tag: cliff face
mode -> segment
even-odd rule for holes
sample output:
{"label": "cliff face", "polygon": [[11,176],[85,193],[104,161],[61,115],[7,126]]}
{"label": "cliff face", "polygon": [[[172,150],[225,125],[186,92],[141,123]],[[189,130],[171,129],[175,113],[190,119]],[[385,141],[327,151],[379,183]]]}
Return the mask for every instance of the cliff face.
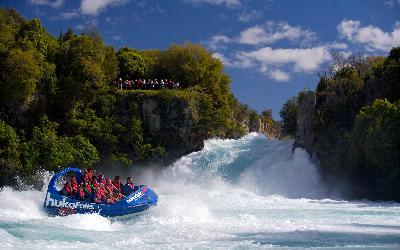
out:
{"label": "cliff face", "polygon": [[185,100],[177,99],[173,100],[167,105],[162,104],[160,101],[154,98],[144,99],[141,105],[141,111],[144,128],[144,132],[154,138],[157,138],[164,147],[168,155],[168,160],[176,159],[191,152],[201,150],[204,145],[202,139],[196,135],[193,126],[192,110],[189,105]]}
{"label": "cliff face", "polygon": [[298,103],[297,120],[297,129],[294,143],[293,148],[300,147],[304,148],[309,154],[312,154],[313,148],[313,141],[312,124],[315,107],[315,93],[312,91],[304,91],[299,94],[298,100],[297,105]]}
{"label": "cliff face", "polygon": [[143,130],[144,140],[151,140],[152,143],[161,146],[165,151],[165,156],[161,159],[165,164],[175,160],[184,155],[196,151],[200,150],[204,147],[203,139],[199,137],[194,128],[194,121],[193,117],[194,111],[186,99],[176,96],[164,98],[160,95],[144,95],[126,94],[120,99],[119,110],[119,115],[120,119],[127,119],[129,116],[128,111],[131,106],[135,106],[141,121],[141,125]]}
{"label": "cliff face", "polygon": [[266,119],[265,117],[261,116],[256,119],[252,120],[254,121],[249,122],[248,129],[249,132],[255,132],[263,134],[268,138],[272,140],[273,139],[278,139],[280,138],[282,134],[281,130],[281,126],[276,122],[271,119]]}

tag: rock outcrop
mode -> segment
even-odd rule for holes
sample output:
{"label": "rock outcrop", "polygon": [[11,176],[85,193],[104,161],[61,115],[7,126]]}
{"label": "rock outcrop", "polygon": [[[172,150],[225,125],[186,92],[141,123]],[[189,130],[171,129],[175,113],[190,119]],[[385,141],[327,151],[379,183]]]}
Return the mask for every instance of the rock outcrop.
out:
{"label": "rock outcrop", "polygon": [[312,123],[315,107],[315,93],[312,91],[304,91],[299,94],[298,100],[297,123],[297,129],[294,143],[292,148],[301,147],[303,148],[311,155],[313,151],[313,142]]}
{"label": "rock outcrop", "polygon": [[152,144],[161,146],[165,151],[165,155],[160,161],[167,164],[185,155],[202,149],[204,145],[203,139],[199,137],[194,128],[194,111],[185,98],[181,98],[177,96],[173,96],[166,98],[161,95],[143,95],[132,93],[120,96],[118,118],[124,120],[129,119],[129,110],[132,106],[136,107],[135,111],[140,117],[143,133],[144,140],[151,140]]}
{"label": "rock outcrop", "polygon": [[203,140],[198,136],[197,136],[193,128],[193,122],[192,113],[193,111],[185,100],[181,99],[176,99],[172,100],[166,105],[155,98],[147,98],[149,99],[144,99],[141,105],[141,110],[144,128],[144,132],[154,138],[156,138],[165,149],[168,154],[168,160],[173,160],[191,152],[200,150],[204,147]]}
{"label": "rock outcrop", "polygon": [[273,139],[278,139],[281,137],[282,133],[281,127],[279,123],[273,120],[272,117],[266,117],[262,114],[256,119],[255,119],[248,123],[248,131],[251,132],[255,132],[263,134],[268,138],[272,140]]}

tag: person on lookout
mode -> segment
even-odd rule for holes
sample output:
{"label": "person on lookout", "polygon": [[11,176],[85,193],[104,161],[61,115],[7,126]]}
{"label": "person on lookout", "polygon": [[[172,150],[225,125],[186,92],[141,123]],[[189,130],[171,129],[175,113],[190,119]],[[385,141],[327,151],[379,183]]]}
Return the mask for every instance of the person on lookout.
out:
{"label": "person on lookout", "polygon": [[134,191],[134,186],[135,188],[133,181],[132,182],[132,177],[128,177],[126,183],[123,187],[123,192],[121,192],[125,195],[128,195]]}

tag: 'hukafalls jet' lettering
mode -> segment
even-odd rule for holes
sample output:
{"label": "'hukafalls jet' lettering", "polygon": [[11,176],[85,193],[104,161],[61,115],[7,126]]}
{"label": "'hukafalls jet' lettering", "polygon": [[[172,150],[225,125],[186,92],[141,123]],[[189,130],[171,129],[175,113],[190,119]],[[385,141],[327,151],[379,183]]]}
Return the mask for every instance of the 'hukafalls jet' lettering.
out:
{"label": "'hukafalls jet' lettering", "polygon": [[86,209],[94,209],[93,204],[83,203],[79,202],[70,202],[66,201],[66,198],[63,198],[63,200],[56,200],[52,198],[50,193],[47,193],[46,202],[45,201],[46,206],[59,207],[64,208],[77,209],[75,208]]}

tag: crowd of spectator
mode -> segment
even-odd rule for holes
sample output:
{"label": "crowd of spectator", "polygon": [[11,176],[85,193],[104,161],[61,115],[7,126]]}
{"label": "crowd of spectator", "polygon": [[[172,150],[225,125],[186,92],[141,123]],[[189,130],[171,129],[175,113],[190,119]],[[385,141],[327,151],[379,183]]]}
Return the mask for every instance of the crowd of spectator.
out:
{"label": "crowd of spectator", "polygon": [[94,175],[94,168],[88,168],[83,174],[82,178],[79,180],[77,180],[75,175],[70,176],[68,180],[64,185],[61,191],[62,195],[74,198],[79,200],[98,203],[109,204],[109,205],[119,201],[134,191],[135,187],[132,181],[132,177],[128,177],[125,185],[121,184],[120,177],[116,175],[113,180],[105,178],[103,174]]}
{"label": "crowd of spectator", "polygon": [[114,84],[118,89],[123,90],[123,89],[128,90],[156,90],[164,88],[171,89],[177,89],[181,88],[181,85],[179,81],[175,81],[171,79],[144,79],[126,80],[122,80],[120,77],[118,80],[114,82]]}

